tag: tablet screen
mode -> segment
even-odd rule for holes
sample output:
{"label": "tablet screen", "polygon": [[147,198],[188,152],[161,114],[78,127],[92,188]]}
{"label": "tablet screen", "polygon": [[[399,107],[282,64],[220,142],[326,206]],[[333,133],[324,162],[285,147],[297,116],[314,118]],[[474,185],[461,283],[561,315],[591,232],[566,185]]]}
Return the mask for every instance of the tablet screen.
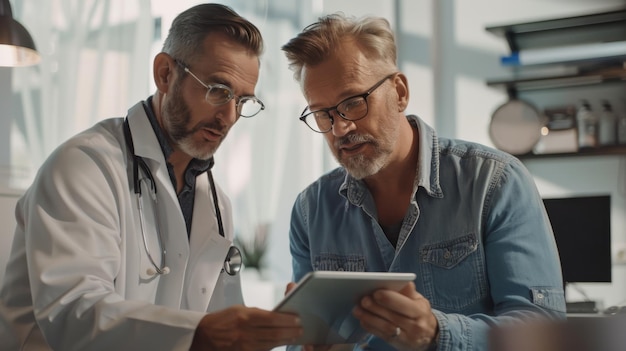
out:
{"label": "tablet screen", "polygon": [[277,311],[298,314],[304,329],[304,335],[294,344],[331,344],[354,343],[360,342],[367,333],[361,328],[357,319],[353,317],[351,311],[361,298],[379,289],[390,289],[398,291],[409,282],[414,280],[416,276],[412,273],[370,272],[321,271],[314,271],[306,274],[273,310]]}

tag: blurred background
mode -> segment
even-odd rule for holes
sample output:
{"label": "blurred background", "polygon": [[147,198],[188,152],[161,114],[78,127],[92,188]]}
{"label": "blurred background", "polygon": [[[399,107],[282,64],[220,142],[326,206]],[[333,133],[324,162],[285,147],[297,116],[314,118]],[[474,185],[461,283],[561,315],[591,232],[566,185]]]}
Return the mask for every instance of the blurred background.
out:
{"label": "blurred background", "polygon": [[[436,128],[440,135],[474,141],[494,146],[488,130],[493,112],[512,97],[510,90],[487,82],[512,75],[511,68],[502,65],[500,59],[512,51],[506,39],[486,28],[609,11],[626,7],[626,0],[310,0],[224,0],[219,2],[230,6],[259,27],[266,42],[257,94],[268,107],[259,117],[239,121],[216,155],[215,177],[233,201],[236,232],[242,243],[259,255],[249,266],[259,266],[259,277],[247,279],[249,304],[270,308],[280,298],[291,275],[288,235],[290,211],[297,193],[319,176],[337,166],[320,135],[312,132],[296,118],[306,105],[280,47],[321,15],[338,11],[351,15],[379,15],[388,19],[396,32],[399,49],[399,67],[408,77],[412,96],[407,112],[417,115]],[[172,20],[178,13],[200,1],[180,0],[12,0],[13,17],[28,29],[41,56],[39,64],[25,67],[0,67],[0,196],[0,223],[14,225],[12,204],[32,180],[38,168],[55,147],[72,135],[105,118],[125,116],[128,108],[156,91],[151,78],[152,58],[159,52]],[[531,158],[524,160],[544,198],[602,195],[610,195],[610,251],[607,258],[611,269],[609,282],[571,282],[568,286],[568,300],[595,300],[606,306],[622,303],[626,295],[626,249],[625,187],[626,183],[624,152],[578,157]],[[577,104],[582,97],[589,98],[594,108],[599,109],[599,98],[608,96],[616,113],[622,116],[626,110],[626,93],[623,80],[599,91],[562,88],[556,92],[529,91],[523,96],[541,110],[553,106]],[[0,247],[8,249],[10,234],[4,234]],[[585,241],[595,241],[594,233],[586,233]],[[254,294],[249,293],[253,286],[261,286]],[[594,260],[581,255],[580,260]]]}

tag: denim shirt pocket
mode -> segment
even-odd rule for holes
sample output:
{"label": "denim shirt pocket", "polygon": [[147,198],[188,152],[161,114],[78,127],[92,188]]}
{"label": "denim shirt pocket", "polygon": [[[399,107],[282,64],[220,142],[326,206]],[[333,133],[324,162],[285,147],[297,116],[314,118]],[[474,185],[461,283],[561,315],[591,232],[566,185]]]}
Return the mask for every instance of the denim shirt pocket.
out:
{"label": "denim shirt pocket", "polygon": [[453,240],[422,247],[422,255],[423,261],[430,263],[443,268],[452,268],[461,262],[469,255],[475,251],[477,247],[477,241],[475,235],[471,234]]}
{"label": "denim shirt pocket", "polygon": [[450,240],[423,246],[421,250],[420,255],[423,265],[423,285],[425,289],[425,296],[430,300],[433,307],[445,311],[459,311],[477,302],[485,296],[487,292],[486,276],[483,253],[479,246],[477,237],[475,233],[469,233]]}
{"label": "denim shirt pocket", "polygon": [[335,271],[364,272],[366,267],[366,260],[364,255],[352,254],[346,255],[342,255],[326,253],[322,253],[315,256],[314,263],[314,270]]}

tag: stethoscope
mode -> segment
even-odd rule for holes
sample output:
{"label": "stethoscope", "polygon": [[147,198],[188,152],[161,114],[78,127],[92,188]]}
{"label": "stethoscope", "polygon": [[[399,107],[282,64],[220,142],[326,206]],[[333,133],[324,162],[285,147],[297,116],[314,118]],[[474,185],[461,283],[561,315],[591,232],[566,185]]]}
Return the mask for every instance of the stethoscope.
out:
{"label": "stethoscope", "polygon": [[[149,260],[153,267],[149,268],[146,273],[151,276],[158,274],[163,275],[170,273],[170,269],[166,264],[166,250],[163,244],[163,240],[158,221],[157,190],[155,180],[151,171],[143,158],[135,154],[133,142],[127,117],[124,122],[124,133],[127,145],[133,157],[133,186],[139,212],[141,233],[142,237],[143,245]],[[145,226],[141,185],[142,179],[139,175],[139,167],[149,182],[150,196],[153,202],[153,211],[159,247],[161,248],[161,265],[156,263],[149,249],[145,232]],[[229,275],[234,276],[241,270],[242,262],[242,256],[240,250],[235,246],[230,246],[229,250],[224,261],[223,270]],[[214,181],[210,168],[207,172],[215,207],[217,221],[220,235],[225,238],[225,234]],[[144,105],[144,109],[148,112],[149,109]]]}

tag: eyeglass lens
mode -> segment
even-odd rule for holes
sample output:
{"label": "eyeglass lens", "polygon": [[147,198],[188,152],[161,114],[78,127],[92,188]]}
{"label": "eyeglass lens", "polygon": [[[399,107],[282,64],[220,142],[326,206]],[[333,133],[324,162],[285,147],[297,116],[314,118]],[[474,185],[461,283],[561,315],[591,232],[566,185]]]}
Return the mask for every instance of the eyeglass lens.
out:
{"label": "eyeglass lens", "polygon": [[236,97],[231,88],[223,84],[215,83],[217,84],[206,84],[199,78],[184,64],[180,60],[175,60],[184,70],[186,72],[193,77],[196,81],[207,89],[205,100],[209,103],[217,106],[225,104],[234,98],[236,99],[236,105],[240,116],[245,117],[251,117],[255,115],[265,108],[264,104],[260,100],[253,96]]}
{"label": "eyeglass lens", "polygon": [[365,93],[363,94],[351,97],[341,102],[333,108],[319,110],[306,113],[307,109],[303,113],[300,118],[302,120],[313,130],[321,133],[325,133],[331,130],[334,122],[333,116],[329,115],[333,110],[341,118],[350,121],[355,121],[364,118],[368,113],[368,105],[367,98],[372,93],[388,79],[392,77],[395,73],[387,76],[380,80]]}
{"label": "eyeglass lens", "polygon": [[205,98],[206,98],[206,101],[214,105],[221,105],[226,103],[232,99],[234,95],[230,89],[226,86],[219,84],[209,85]]}
{"label": "eyeglass lens", "polygon": [[251,98],[242,98],[239,102],[238,106],[239,110],[239,114],[243,117],[251,117],[255,115],[265,108],[257,99]]}
{"label": "eyeglass lens", "polygon": [[329,111],[317,111],[307,116],[305,122],[310,126],[317,127],[318,131],[329,131],[332,127],[333,121],[330,112],[335,111],[344,119],[354,121],[362,118],[368,113],[368,105],[365,97],[359,96],[343,102],[334,109]]}
{"label": "eyeglass lens", "polygon": [[[231,99],[236,98],[232,91],[226,85],[219,84],[208,85],[208,89],[205,97],[206,101],[213,105],[222,105],[228,103]],[[252,117],[264,109],[264,105],[257,99],[253,97],[241,97],[236,101],[239,114],[243,117]]]}

